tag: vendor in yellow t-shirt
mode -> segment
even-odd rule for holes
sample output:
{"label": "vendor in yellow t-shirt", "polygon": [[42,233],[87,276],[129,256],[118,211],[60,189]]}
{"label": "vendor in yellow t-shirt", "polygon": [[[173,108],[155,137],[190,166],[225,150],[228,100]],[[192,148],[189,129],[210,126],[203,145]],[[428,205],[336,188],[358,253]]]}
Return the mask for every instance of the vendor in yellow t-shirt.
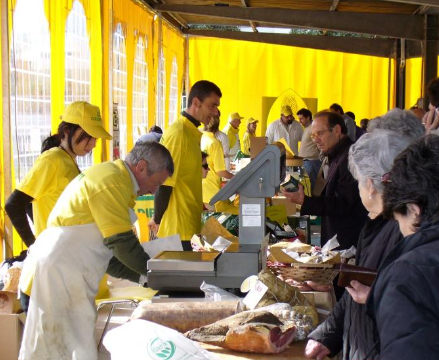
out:
{"label": "vendor in yellow t-shirt", "polygon": [[223,132],[228,136],[230,150],[229,151],[229,155],[232,160],[235,156],[237,152],[241,150],[241,146],[239,136],[239,128],[241,121],[243,117],[239,115],[240,114],[236,112],[229,115],[229,121],[227,125],[223,128]]}
{"label": "vendor in yellow t-shirt", "polygon": [[179,234],[182,241],[184,250],[192,250],[190,240],[194,234],[198,234],[201,229],[201,214],[203,206],[202,195],[202,181],[200,147],[201,133],[197,128],[202,124],[207,125],[215,115],[218,115],[218,108],[222,94],[219,88],[214,83],[204,80],[195,83],[189,93],[187,109],[166,129],[161,139],[161,143],[169,150],[174,161],[175,169],[174,174],[156,192],[154,202],[155,206],[154,217],[149,224],[150,228],[160,237],[164,237]]}
{"label": "vendor in yellow t-shirt", "polygon": [[228,179],[233,178],[233,174],[226,170],[226,166],[224,158],[223,149],[220,141],[215,138],[215,134],[211,129],[216,127],[217,123],[219,122],[219,118],[215,116],[209,124],[205,126],[201,140],[201,150],[208,154],[207,161],[210,170],[206,178],[202,180],[203,202],[206,208],[213,211],[215,208],[208,203],[214,195],[221,189],[221,177]]}
{"label": "vendor in yellow t-shirt", "polygon": [[255,137],[255,134],[257,126],[258,120],[252,119],[254,118],[249,118],[246,123],[247,123],[247,129],[243,137],[243,143],[242,152],[246,155],[250,155],[250,153],[251,137]]}
{"label": "vendor in yellow t-shirt", "polygon": [[[97,138],[112,139],[111,135],[105,130],[100,115],[99,107],[84,101],[76,101],[67,106],[61,118],[62,120],[58,127],[58,132],[44,140],[42,146],[42,154],[38,157],[33,166],[7,200],[5,209],[19,235],[27,247],[31,246],[39,235],[46,229],[48,217],[59,197],[67,186],[80,172],[77,163],[77,158],[89,154],[95,146]],[[22,293],[20,297],[22,308],[26,312],[27,310],[32,283],[33,270],[28,273],[22,273],[20,289]],[[34,233],[28,221],[26,209],[32,204],[33,212]]]}
{"label": "vendor in yellow t-shirt", "polygon": [[[47,228],[35,241],[24,264],[24,269],[36,265],[31,297],[19,359],[97,359],[98,356],[94,336],[96,309],[94,301],[100,281],[106,271],[111,275],[115,275],[143,284],[146,279],[148,255],[144,251],[132,230],[135,200],[140,195],[153,192],[174,172],[173,162],[169,151],[159,143],[148,142],[135,145],[124,161],[120,160],[98,164],[87,169],[74,179],[63,192],[50,215]],[[108,268],[111,259],[112,267]]]}

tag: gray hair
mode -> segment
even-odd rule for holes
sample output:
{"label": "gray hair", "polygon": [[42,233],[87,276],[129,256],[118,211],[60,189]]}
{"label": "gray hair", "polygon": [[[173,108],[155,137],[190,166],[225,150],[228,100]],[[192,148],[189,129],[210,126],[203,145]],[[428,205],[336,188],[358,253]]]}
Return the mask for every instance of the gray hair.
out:
{"label": "gray hair", "polygon": [[395,157],[407,147],[414,140],[406,136],[400,136],[392,131],[378,129],[371,133],[367,133],[360,137],[355,144],[350,147],[349,154],[349,169],[353,176],[362,186],[368,178],[372,180],[375,188],[379,193],[383,193],[384,187],[380,178],[391,170]]}
{"label": "gray hair", "polygon": [[412,111],[404,110],[397,108],[394,109],[389,111],[385,114],[381,116],[375,118],[371,120],[368,124],[367,131],[371,133],[377,129],[383,129],[393,131],[403,136],[410,137],[412,141],[417,139],[425,135],[425,129],[421,122]]}
{"label": "gray hair", "polygon": [[148,169],[148,175],[150,176],[158,172],[165,170],[169,173],[169,176],[172,176],[174,171],[174,164],[170,153],[166,147],[159,143],[154,141],[146,141],[144,142],[138,142],[134,147],[127,155],[125,159],[126,162],[133,166],[137,165],[139,161],[143,160],[147,163]]}

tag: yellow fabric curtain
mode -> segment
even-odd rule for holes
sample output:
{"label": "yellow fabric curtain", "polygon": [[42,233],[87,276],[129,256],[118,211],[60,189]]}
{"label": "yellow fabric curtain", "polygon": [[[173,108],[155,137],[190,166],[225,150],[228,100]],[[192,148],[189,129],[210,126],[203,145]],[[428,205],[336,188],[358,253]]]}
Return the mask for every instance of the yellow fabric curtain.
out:
{"label": "yellow fabric curtain", "polygon": [[45,0],[45,11],[49,24],[50,36],[51,58],[51,119],[52,117],[51,125],[52,133],[56,133],[58,127],[60,115],[63,113],[64,107],[65,85],[65,30],[67,17],[72,4],[67,0]]}
{"label": "yellow fabric curtain", "polygon": [[[3,128],[3,119],[0,123],[0,185],[0,237],[0,262],[3,261],[4,248],[4,244],[5,222],[5,212],[4,208],[5,204],[5,179],[4,166],[5,162],[4,155],[4,146],[3,135],[4,137]],[[2,81],[0,77],[0,114],[3,114],[3,104]],[[2,17],[0,13],[0,30],[2,25]],[[3,61],[2,56],[2,52],[0,51],[0,61]],[[0,39],[0,50],[2,46],[1,37]]]}
{"label": "yellow fabric curtain", "polygon": [[[265,121],[267,119],[261,119],[262,109],[262,97],[278,97],[285,89],[292,88],[303,98],[318,98],[318,110],[327,108],[334,102],[340,103],[346,111],[353,111],[358,119],[375,117],[387,111],[388,95],[388,75],[389,59],[383,58],[284,46],[241,41],[190,37],[189,42],[189,72],[191,84],[202,79],[213,81],[219,86],[223,94],[220,108],[223,115],[221,119],[222,127],[227,121],[227,114],[237,111],[246,118],[251,117]],[[245,126],[240,126],[240,136],[245,132]],[[257,133],[261,135],[261,125]]]}
{"label": "yellow fabric curtain", "polygon": [[159,45],[159,19],[157,16],[153,22],[153,36],[152,51],[153,49],[152,58],[152,72],[150,76],[151,80],[150,84],[152,85],[151,87],[152,95],[149,101],[149,107],[151,110],[152,114],[149,125],[150,126],[157,124],[156,111],[156,100],[158,89],[158,83],[157,85],[158,77],[158,72],[159,66],[158,66],[160,59],[159,48],[158,43]]}
{"label": "yellow fabric curtain", "polygon": [[[65,35],[67,18],[73,6],[74,0],[45,0],[45,11],[49,23],[51,42],[51,116],[52,120],[51,125],[53,134],[57,131],[60,116],[64,110],[65,86]],[[87,0],[77,0],[82,4],[86,17],[87,31],[90,41],[91,67],[91,102],[102,109],[102,47],[101,24],[101,10],[99,1]],[[94,153],[94,162],[98,163],[103,161],[103,155],[102,142],[99,138]]]}
{"label": "yellow fabric curtain", "polygon": [[422,97],[423,90],[422,87],[422,58],[414,58],[410,59],[407,59],[406,62],[405,100],[405,108],[408,109],[415,104],[418,99]]}
{"label": "yellow fabric curtain", "polygon": [[[152,64],[150,51],[151,45],[153,14],[129,0],[113,0],[113,32],[117,23],[123,23],[126,27],[125,37],[127,64],[127,142],[127,150],[129,151],[133,146],[132,106],[133,104],[133,79],[135,52],[137,40],[137,34],[140,33],[144,35],[147,41],[148,78],[152,73]],[[149,96],[149,113],[153,112],[155,103],[150,101],[151,96]],[[107,32],[104,37],[106,42],[111,41],[111,39],[108,39],[109,33]],[[110,68],[108,74],[113,70]],[[106,100],[108,106],[108,97]]]}
{"label": "yellow fabric curtain", "polygon": [[182,85],[182,81],[184,73],[184,60],[185,38],[170,27],[167,23],[163,22],[162,31],[164,55],[165,53],[166,83],[165,128],[169,125],[169,121],[172,121],[176,119],[169,119],[169,113],[170,83],[172,68],[172,64],[175,57],[178,69],[177,78],[177,109],[179,110],[181,105]]}

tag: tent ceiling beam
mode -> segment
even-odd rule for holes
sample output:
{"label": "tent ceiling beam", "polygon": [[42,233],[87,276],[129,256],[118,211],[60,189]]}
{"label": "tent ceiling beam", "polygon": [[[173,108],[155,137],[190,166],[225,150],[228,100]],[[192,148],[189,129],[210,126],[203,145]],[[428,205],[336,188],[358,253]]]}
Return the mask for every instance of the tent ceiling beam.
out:
{"label": "tent ceiling beam", "polygon": [[153,6],[156,11],[185,14],[207,16],[269,24],[296,27],[358,33],[389,37],[419,40],[423,39],[423,35],[424,16],[420,15],[381,14],[373,13],[356,13],[352,12],[296,10],[273,8],[247,8],[220,6],[176,5],[157,4]]}

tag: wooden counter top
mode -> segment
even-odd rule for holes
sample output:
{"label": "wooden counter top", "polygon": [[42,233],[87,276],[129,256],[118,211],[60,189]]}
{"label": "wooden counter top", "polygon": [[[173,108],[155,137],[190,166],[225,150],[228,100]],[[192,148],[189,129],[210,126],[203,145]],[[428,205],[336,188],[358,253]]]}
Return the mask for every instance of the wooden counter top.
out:
{"label": "wooden counter top", "polygon": [[225,349],[212,345],[201,343],[199,343],[203,348],[213,353],[223,360],[249,360],[247,359],[256,360],[307,360],[304,355],[304,350],[306,345],[306,341],[300,341],[298,342],[294,342],[285,350],[279,354],[263,354],[243,353],[237,352],[230,350]]}

